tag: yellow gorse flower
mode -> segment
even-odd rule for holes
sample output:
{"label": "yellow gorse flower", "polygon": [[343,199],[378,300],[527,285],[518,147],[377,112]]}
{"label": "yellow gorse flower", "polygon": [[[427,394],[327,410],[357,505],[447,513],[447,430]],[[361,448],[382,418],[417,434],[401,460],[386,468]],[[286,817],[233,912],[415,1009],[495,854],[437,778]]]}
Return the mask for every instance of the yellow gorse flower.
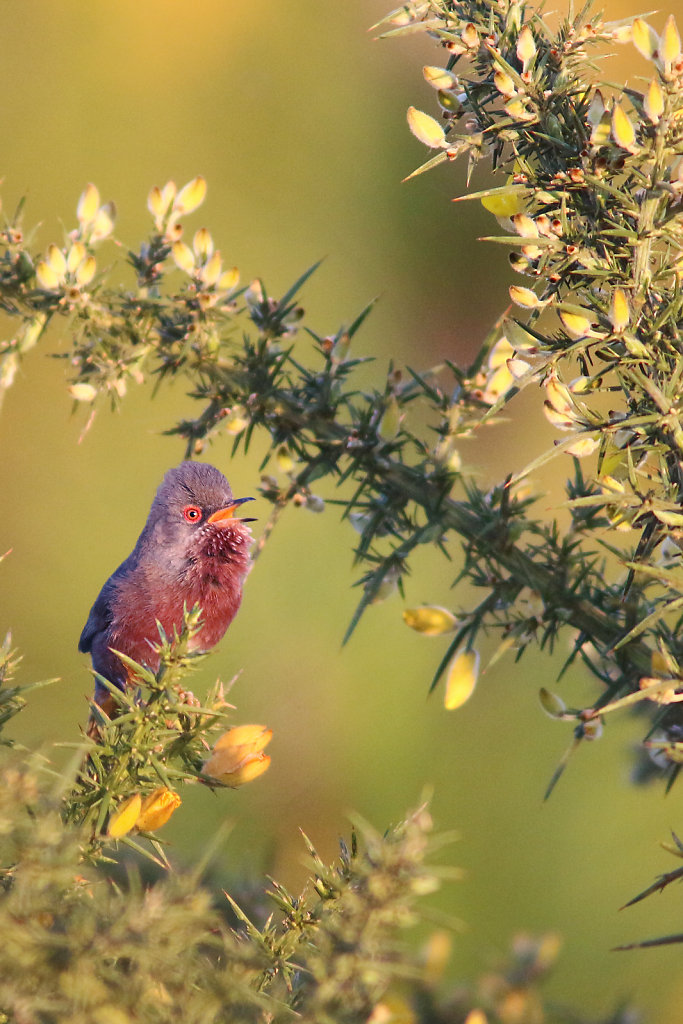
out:
{"label": "yellow gorse flower", "polygon": [[272,730],[264,726],[252,724],[234,727],[226,732],[216,741],[211,755],[203,765],[203,774],[219,783],[235,788],[252,781],[267,770],[271,759],[263,751],[272,738]]}
{"label": "yellow gorse flower", "polygon": [[181,803],[181,799],[177,793],[164,786],[158,788],[142,800],[140,813],[135,824],[136,829],[146,831],[153,831],[164,825]]}
{"label": "yellow gorse flower", "polygon": [[112,233],[116,216],[116,205],[110,201],[101,205],[99,191],[95,185],[91,183],[86,186],[79,199],[77,207],[77,217],[80,224],[75,236],[91,245],[105,239]]}
{"label": "yellow gorse flower", "polygon": [[444,700],[444,705],[447,710],[454,710],[460,707],[469,700],[475,688],[479,670],[479,653],[474,650],[457,652],[452,659],[446,671],[446,686]]}
{"label": "yellow gorse flower", "polygon": [[198,175],[179,190],[174,181],[169,181],[161,188],[154,186],[149,193],[147,200],[147,206],[149,211],[153,216],[155,228],[168,241],[174,241],[180,238],[182,228],[178,222],[181,217],[194,211],[203,203],[206,193],[207,187],[205,179]]}
{"label": "yellow gorse flower", "polygon": [[136,793],[126,799],[113,814],[110,819],[107,831],[108,836],[115,839],[122,838],[133,830],[154,831],[166,823],[181,803],[179,795],[163,785],[143,798],[140,793]]}
{"label": "yellow gorse flower", "polygon": [[239,273],[236,267],[223,271],[220,251],[215,249],[211,233],[205,228],[200,228],[194,235],[192,247],[179,239],[172,245],[172,256],[177,266],[194,279],[198,287],[218,292],[229,292],[239,284]]}
{"label": "yellow gorse flower", "polygon": [[126,835],[134,828],[140,813],[142,803],[142,799],[140,793],[135,793],[124,801],[110,818],[107,833],[110,838],[120,838]]}
{"label": "yellow gorse flower", "polygon": [[437,606],[424,606],[416,609],[407,609],[403,611],[403,619],[408,626],[417,632],[427,636],[438,636],[452,631],[457,624],[456,617],[447,609]]}
{"label": "yellow gorse flower", "polygon": [[74,241],[65,253],[55,243],[48,246],[45,259],[39,262],[36,268],[36,275],[39,286],[48,291],[60,291],[70,287],[82,288],[91,282],[96,270],[96,261],[94,256],[88,254],[85,245],[80,241]]}

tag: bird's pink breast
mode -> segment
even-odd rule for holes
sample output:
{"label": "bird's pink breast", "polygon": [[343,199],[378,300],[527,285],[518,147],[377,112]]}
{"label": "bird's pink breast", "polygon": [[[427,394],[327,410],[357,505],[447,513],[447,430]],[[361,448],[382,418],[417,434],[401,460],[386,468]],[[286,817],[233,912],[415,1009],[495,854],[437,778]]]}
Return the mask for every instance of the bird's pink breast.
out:
{"label": "bird's pink breast", "polygon": [[242,597],[242,585],[249,568],[247,537],[235,541],[235,535],[226,529],[205,548],[182,579],[169,584],[162,574],[151,571],[138,570],[119,583],[117,590],[115,616],[116,627],[110,636],[110,645],[156,672],[160,659],[153,646],[159,642],[158,620],[169,638],[182,629],[184,609],[191,610],[197,603],[202,609],[202,625],[191,646],[195,650],[206,651],[212,648],[222,637],[238,611]]}

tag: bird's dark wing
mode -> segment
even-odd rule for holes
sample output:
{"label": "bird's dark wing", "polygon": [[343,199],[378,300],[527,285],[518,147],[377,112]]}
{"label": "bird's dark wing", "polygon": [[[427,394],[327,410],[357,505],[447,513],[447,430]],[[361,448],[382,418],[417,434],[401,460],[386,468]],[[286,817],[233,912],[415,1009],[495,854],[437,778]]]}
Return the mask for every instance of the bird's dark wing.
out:
{"label": "bird's dark wing", "polygon": [[110,579],[105,584],[92,607],[78,643],[78,650],[83,653],[87,653],[91,651],[93,640],[99,634],[106,631],[112,623],[113,615],[111,604],[112,590]]}
{"label": "bird's dark wing", "polygon": [[137,563],[135,550],[112,574],[103,586],[91,609],[78,643],[78,650],[83,653],[91,652],[94,639],[100,634],[108,631],[114,620],[117,589],[117,585],[120,579],[125,577]]}

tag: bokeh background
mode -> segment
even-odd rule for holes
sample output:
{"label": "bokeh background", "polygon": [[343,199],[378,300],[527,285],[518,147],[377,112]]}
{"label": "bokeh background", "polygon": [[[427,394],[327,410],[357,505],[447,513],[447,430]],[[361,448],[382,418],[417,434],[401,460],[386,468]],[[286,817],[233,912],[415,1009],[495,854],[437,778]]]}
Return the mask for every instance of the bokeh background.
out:
{"label": "bokeh background", "polygon": [[[283,291],[311,262],[327,257],[302,296],[310,324],[325,335],[349,320],[375,295],[380,301],[355,342],[355,352],[375,356],[378,384],[388,361],[424,368],[446,357],[464,364],[505,304],[511,276],[504,253],[474,240],[496,226],[478,204],[450,204],[464,184],[456,166],[400,183],[426,156],[404,123],[408,104],[435,112],[420,67],[440,59],[427,40],[378,41],[367,28],[387,11],[383,2],[335,4],[312,0],[264,0],[256,6],[213,0],[100,0],[96,3],[36,1],[1,5],[5,210],[27,195],[26,226],[36,224],[35,243],[42,248],[74,224],[76,199],[89,180],[118,205],[119,218],[110,257],[125,280],[125,246],[136,246],[151,226],[144,202],[150,186],[204,175],[210,184],[207,201],[188,226],[209,226],[228,264],[238,264],[245,279],[261,275],[272,295]],[[679,1020],[683,983],[678,948],[618,954],[609,950],[619,943],[681,930],[680,892],[672,891],[619,914],[618,907],[673,863],[657,844],[681,825],[681,791],[631,787],[628,774],[639,725],[626,719],[610,723],[603,741],[581,751],[547,805],[541,799],[550,774],[570,739],[569,730],[543,716],[536,697],[540,685],[555,686],[555,665],[540,656],[500,662],[484,676],[470,704],[449,715],[438,693],[427,700],[428,683],[445,646],[405,629],[399,596],[369,611],[346,649],[339,644],[355,604],[352,532],[330,508],[324,515],[288,511],[250,578],[242,611],[221,646],[203,665],[194,688],[241,673],[232,691],[237,721],[263,721],[274,728],[272,769],[259,782],[235,793],[191,792],[165,832],[177,861],[193,861],[226,819],[233,831],[215,866],[223,878],[262,887],[265,871],[296,887],[304,877],[301,827],[330,859],[353,811],[383,830],[430,791],[437,826],[458,831],[461,839],[446,856],[467,874],[433,900],[434,910],[461,920],[448,974],[463,979],[493,963],[517,930],[561,932],[564,953],[548,988],[558,1000],[598,1012],[633,997],[654,1024]],[[131,548],[163,472],[182,458],[180,442],[161,433],[190,408],[180,386],[152,398],[148,387],[131,393],[116,415],[103,409],[80,444],[84,413],[74,412],[65,385],[67,367],[47,354],[66,350],[70,340],[56,328],[44,348],[28,357],[1,415],[0,550],[13,549],[1,570],[0,631],[10,628],[23,654],[22,681],[59,676],[60,682],[33,695],[13,734],[59,760],[87,716],[88,666],[75,647],[88,610],[103,580]],[[462,455],[481,481],[494,481],[528,461],[547,441],[540,401],[533,396],[513,406],[511,422],[469,443]],[[407,584],[407,603],[466,604],[469,595],[450,591],[454,567],[426,551]],[[205,454],[228,475],[237,494],[251,493],[258,479],[255,458],[230,458],[230,437]],[[591,699],[587,681],[576,668],[560,688],[571,705]],[[563,465],[541,479],[552,510]],[[631,54],[609,65],[614,75],[639,74]],[[610,18],[636,13],[637,7],[610,0]]]}

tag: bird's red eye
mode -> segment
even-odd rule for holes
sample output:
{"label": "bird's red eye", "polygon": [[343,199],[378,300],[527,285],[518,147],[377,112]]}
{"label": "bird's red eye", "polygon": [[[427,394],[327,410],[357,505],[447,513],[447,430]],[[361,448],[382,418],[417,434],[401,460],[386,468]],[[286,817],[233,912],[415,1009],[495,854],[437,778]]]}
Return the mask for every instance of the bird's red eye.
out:
{"label": "bird's red eye", "polygon": [[202,514],[201,509],[195,506],[188,506],[183,509],[183,515],[186,521],[190,523],[197,523],[201,518]]}

